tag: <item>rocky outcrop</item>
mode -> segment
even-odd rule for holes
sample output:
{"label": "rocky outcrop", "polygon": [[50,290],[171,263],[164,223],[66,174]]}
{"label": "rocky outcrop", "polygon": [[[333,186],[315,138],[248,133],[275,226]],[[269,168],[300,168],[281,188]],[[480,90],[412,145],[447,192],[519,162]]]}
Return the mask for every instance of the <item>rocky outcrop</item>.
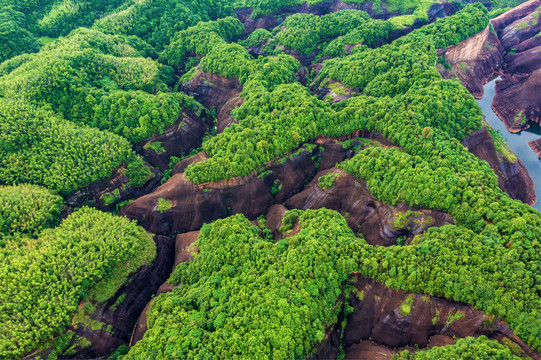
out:
{"label": "rocky outcrop", "polygon": [[504,59],[505,63],[502,79],[496,86],[496,93],[492,105],[493,110],[511,132],[516,132],[529,128],[528,122],[541,122],[541,39],[538,35],[541,30],[541,0],[526,2],[512,10],[503,14],[492,21],[493,27],[498,30],[501,42],[507,53]]}
{"label": "rocky outcrop", "polygon": [[506,12],[491,20],[491,24],[492,24],[496,32],[500,33],[499,32],[506,27],[518,19],[522,18],[530,14],[536,10],[541,6],[541,0],[530,0],[526,1],[512,9]]}
{"label": "rocky outcrop", "polygon": [[[250,219],[254,219],[265,212],[274,202],[281,202],[302,188],[306,182],[306,178],[315,174],[318,148],[308,151],[301,151],[290,158],[286,156],[283,162],[278,162],[263,170],[261,175],[253,174],[245,177],[199,185],[188,181],[183,173],[177,173],[167,182],[151,194],[144,196],[129,204],[119,213],[135,220],[147,230],[154,233],[171,234],[182,233],[199,229],[203,224],[238,213],[242,213]],[[165,201],[170,204],[170,208],[163,211],[158,210],[158,201]],[[190,161],[187,159],[183,166]]]}
{"label": "rocky outcrop", "polygon": [[[174,169],[172,178],[153,192],[141,197],[125,206],[119,213],[120,216],[125,216],[136,221],[151,233],[173,235],[198,230],[203,224],[241,212],[251,220],[265,213],[273,203],[282,203],[302,189],[315,175],[318,169],[333,167],[337,163],[352,155],[352,147],[361,145],[359,141],[351,143],[347,148],[338,142],[361,136],[377,141],[391,147],[392,143],[380,134],[373,134],[367,131],[358,131],[339,139],[320,138],[315,140],[312,146],[303,147],[262,168],[248,176],[206,184],[195,184],[186,179],[184,172],[189,164],[207,159],[205,154],[201,153],[178,163]],[[163,207],[158,206],[161,201]]]}
{"label": "rocky outcrop", "polygon": [[[503,77],[502,80],[496,83],[496,94],[492,104],[492,108],[496,114],[504,123],[510,132],[517,132],[529,128],[528,121],[540,123],[541,119],[541,69],[537,69],[529,75],[512,75]],[[532,56],[532,58],[541,58],[538,56]]]}
{"label": "rocky outcrop", "polygon": [[383,354],[392,354],[397,350],[420,348],[453,344],[455,337],[459,338],[484,335],[491,339],[502,340],[515,344],[524,354],[534,359],[540,359],[539,354],[518,338],[504,321],[486,315],[470,306],[428,295],[407,293],[403,291],[387,288],[383,283],[354,274],[351,278],[353,289],[346,292],[346,300],[354,309],[352,313],[346,317],[347,323],[342,332],[342,326],[336,326],[327,332],[325,346],[320,345],[314,359],[328,359],[335,358],[341,341],[347,359],[374,359],[369,355],[382,350]]}
{"label": "rocky outcrop", "polygon": [[[502,44],[505,49],[510,50],[520,43],[537,35],[541,29],[541,22],[539,19],[541,9],[537,8],[530,13],[523,17],[518,18],[500,32],[499,35]],[[541,8],[541,2],[539,6]]]}
{"label": "rocky outcrop", "polygon": [[536,203],[535,185],[523,163],[518,158],[514,162],[496,151],[494,140],[488,131],[487,125],[484,125],[482,129],[471,134],[461,143],[467,147],[469,151],[481,159],[487,161],[498,177],[498,184],[501,189],[510,195],[513,199],[517,199],[527,204],[532,205]]}
{"label": "rocky outcrop", "polygon": [[[438,211],[421,209],[415,209],[404,204],[399,204],[395,207],[381,202],[372,196],[365,181],[336,169],[332,169],[319,172],[316,176],[305,188],[302,192],[293,196],[285,202],[285,206],[290,209],[294,208],[302,210],[324,208],[335,210],[344,215],[350,228],[355,232],[361,233],[369,244],[386,246],[395,245],[399,237],[410,238],[423,232],[429,227],[440,226],[447,224],[454,224],[453,218],[449,215]],[[319,184],[319,178],[332,172],[339,174],[334,186],[329,189],[321,188]]]}
{"label": "rocky outcrop", "polygon": [[143,155],[150,164],[163,170],[168,169],[170,164],[171,156],[181,157],[190,153],[192,149],[200,147],[204,136],[209,131],[212,124],[212,120],[204,110],[200,117],[194,113],[184,108],[181,117],[173,126],[167,128],[163,134],[155,135],[136,146],[136,150]]}
{"label": "rocky outcrop", "polygon": [[[198,251],[196,246],[191,246],[197,239],[199,235],[199,231],[196,231],[177,235],[174,247],[174,259],[173,272],[178,264],[192,260],[192,253]],[[129,342],[129,346],[133,346],[144,337],[144,335],[148,328],[147,323],[147,314],[155,297],[149,301],[140,314],[135,325]],[[155,295],[157,296],[161,294],[170,292],[174,289],[173,285],[164,282],[158,289]]]}
{"label": "rocky outcrop", "polygon": [[242,86],[237,79],[230,79],[216,74],[212,74],[201,72],[198,67],[198,72],[194,78],[182,84],[180,90],[193,97],[205,107],[210,110],[216,108],[217,124],[217,131],[221,132],[227,127],[237,120],[231,118],[231,111],[236,107],[243,103],[244,99],[240,97],[242,90]]}
{"label": "rocky outcrop", "polygon": [[487,27],[485,30],[454,46],[447,48],[444,53],[445,59],[448,65],[438,64],[438,69],[444,78],[448,78],[457,77],[474,97],[478,98],[482,98],[484,93],[483,86],[494,73],[500,72],[504,61],[502,56],[504,50],[497,36]]}
{"label": "rocky outcrop", "polygon": [[537,154],[540,159],[541,157],[541,137],[540,139],[533,141],[532,141],[528,143],[531,149]]}
{"label": "rocky outcrop", "polygon": [[117,204],[134,199],[152,192],[158,185],[161,179],[160,174],[157,169],[151,167],[152,177],[141,187],[131,186],[129,178],[125,175],[126,167],[122,166],[113,173],[109,178],[95,182],[84,188],[80,189],[69,195],[65,202],[65,205],[60,218],[66,218],[74,209],[82,207],[84,205],[91,204],[96,208],[103,211],[115,211]]}

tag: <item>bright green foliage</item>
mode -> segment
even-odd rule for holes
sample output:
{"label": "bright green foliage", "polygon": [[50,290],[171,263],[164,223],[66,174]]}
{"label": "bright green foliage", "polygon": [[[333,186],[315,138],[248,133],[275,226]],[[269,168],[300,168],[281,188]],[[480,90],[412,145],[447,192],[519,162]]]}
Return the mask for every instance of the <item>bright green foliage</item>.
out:
{"label": "bright green foliage", "polygon": [[[402,137],[401,145],[406,143],[405,132],[409,132],[414,123],[423,124],[423,128],[433,126],[445,131],[441,136],[462,139],[472,130],[480,127],[481,112],[474,100],[457,81],[443,81],[434,67],[436,57],[432,34],[419,41],[418,31],[428,35],[434,31],[422,28],[408,35],[411,42],[403,41],[372,50],[365,47],[358,54],[335,60],[326,61],[317,81],[327,77],[341,81],[346,86],[363,89],[365,93],[375,96],[395,96],[405,92],[404,98],[393,103],[401,111],[388,113],[384,108],[388,106],[389,100],[380,101],[373,98],[359,97],[349,102],[363,105],[344,109],[338,113],[332,108],[311,95],[307,90],[298,84],[281,85],[269,92],[257,71],[249,71],[254,61],[248,61],[248,55],[232,45],[220,46],[218,53],[202,60],[211,72],[218,71],[224,76],[236,74],[243,84],[247,72],[254,81],[245,81],[243,95],[247,101],[233,113],[239,122],[215,137],[206,139],[202,147],[212,159],[189,166],[186,173],[189,180],[199,183],[221,180],[246,175],[268,162],[279,157],[318,136],[340,136],[368,126],[367,119],[358,115],[367,114],[392,116],[396,113],[408,113],[404,103],[411,102],[418,111],[405,119],[397,116],[393,121],[380,121],[372,130],[383,132],[392,139]],[[487,20],[486,10],[482,11],[475,5],[470,5],[455,17],[457,22],[477,16],[479,21]],[[445,19],[428,26],[437,28],[450,26],[451,20]],[[419,139],[411,140],[408,146],[430,146]],[[229,52],[236,54],[231,62],[223,60]],[[476,27],[469,31],[475,35]]]}
{"label": "bright green foliage", "polygon": [[252,47],[256,47],[260,45],[266,41],[273,38],[273,36],[271,32],[265,29],[261,28],[254,31],[248,36],[246,40],[241,41],[238,43],[247,48]]}
{"label": "bright green foliage", "polygon": [[131,143],[136,143],[148,138],[153,135],[163,133],[166,128],[174,124],[181,116],[183,108],[200,109],[201,105],[192,98],[182,93],[159,92],[155,94],[149,94],[143,91],[113,91],[115,92],[104,93],[98,101],[90,94],[85,100],[96,104],[91,108],[93,113],[91,118],[82,117],[82,121],[91,126],[103,130],[107,130],[127,138]]}
{"label": "bright green foliage", "polygon": [[4,247],[9,240],[24,237],[35,237],[44,229],[50,227],[55,224],[60,214],[63,201],[61,197],[39,186],[27,185],[19,185],[17,186],[0,186],[0,248]]}
{"label": "bright green foliage", "polygon": [[227,17],[216,21],[205,22],[201,22],[196,25],[178,33],[174,38],[170,44],[166,47],[161,56],[169,65],[177,67],[182,65],[188,56],[205,56],[214,48],[218,45],[231,41],[241,36],[245,28],[239,20],[231,17]]}
{"label": "bright green foliage", "polygon": [[262,88],[259,94],[253,93],[235,113],[239,120],[239,124],[234,124],[216,137],[210,138],[203,143],[203,150],[212,157],[209,160],[190,165],[186,172],[187,177],[192,181],[199,183],[215,181],[248,174],[267,162],[295,149],[301,144],[324,132],[324,125],[330,125],[331,120],[323,102],[310,95],[307,89],[298,84],[279,85],[270,93]]}
{"label": "bright green foliage", "polygon": [[354,268],[354,249],[361,239],[353,237],[344,219],[335,212],[323,209],[317,211],[309,210],[299,216],[300,233],[275,244],[261,237],[259,228],[240,215],[203,226],[197,244],[199,251],[191,262],[179,264],[169,282],[179,285],[170,293],[161,295],[154,301],[148,314],[148,329],[143,340],[132,348],[126,359],[159,358],[173,358],[192,359],[201,357],[227,359],[233,358],[266,359],[304,358],[324,338],[325,328],[335,323],[341,307],[336,306],[343,282]]}
{"label": "bright green foliage", "polygon": [[[243,46],[236,44],[225,44],[225,43],[214,48],[206,57],[201,60],[200,66],[202,71],[217,74],[229,78],[237,78],[241,77],[241,74],[247,73],[249,64],[252,60],[252,58]],[[223,60],[227,58],[227,62]]]}
{"label": "bright green foliage", "polygon": [[321,189],[330,189],[336,184],[336,180],[341,176],[341,173],[336,172],[332,172],[322,176],[318,178],[318,184]]}
{"label": "bright green foliage", "polygon": [[166,199],[160,198],[158,199],[157,208],[157,212],[158,210],[161,214],[162,213],[172,208],[172,204],[168,201]]}
{"label": "bright green foliage", "polygon": [[477,360],[483,360],[487,359],[496,360],[516,360],[521,359],[514,355],[509,348],[501,344],[496,340],[489,340],[485,335],[478,338],[469,337],[461,339],[457,339],[456,344],[439,347],[434,347],[430,349],[411,353],[407,350],[393,356],[393,360],[429,360],[452,359]]}
{"label": "bright green foliage", "polygon": [[134,156],[126,140],[115,135],[86,127],[80,127],[60,118],[51,111],[35,107],[21,100],[0,99],[0,183],[9,184],[29,183],[42,185],[66,194],[108,176],[125,161],[127,161]]}
{"label": "bright green foliage", "polygon": [[315,16],[312,14],[297,14],[289,16],[275,31],[280,31],[275,35],[275,39],[278,44],[292,50],[298,51],[302,54],[306,54],[313,53],[317,44],[322,40],[332,38],[346,34],[357,27],[361,27],[370,22],[370,17],[366,12],[354,10],[345,10],[322,16]]}
{"label": "bright green foliage", "polygon": [[[150,235],[141,228],[125,219],[106,214],[90,208],[84,208],[72,214],[55,229],[46,230],[35,240],[28,240],[19,247],[11,246],[0,252],[0,283],[6,285],[0,295],[0,357],[8,359],[19,358],[26,352],[36,347],[43,341],[48,340],[65,331],[77,309],[80,300],[92,291],[97,294],[97,289],[107,289],[107,279],[125,281],[127,276],[142,266],[150,264],[156,253],[155,245]],[[117,284],[116,289],[108,289],[114,293],[121,284]],[[91,290],[95,283],[99,283],[95,290]]]}
{"label": "bright green foliage", "polygon": [[322,51],[318,56],[318,58],[325,56],[333,58],[346,55],[348,52],[348,47],[363,45],[363,44],[372,47],[376,45],[380,41],[384,43],[388,41],[388,37],[393,29],[390,23],[391,22],[379,20],[369,20],[363,24],[352,30],[343,36],[340,36],[326,45]]}
{"label": "bright green foliage", "polygon": [[[541,215],[521,202],[512,200],[499,189],[494,175],[487,170],[483,173],[480,166],[470,167],[465,156],[462,162],[454,163],[445,158],[432,158],[430,163],[395,149],[370,148],[362,151],[351,160],[340,165],[343,169],[367,180],[371,193],[379,199],[391,204],[405,202],[412,206],[440,209],[453,215],[459,226],[448,226],[428,229],[425,236],[417,239],[419,245],[414,253],[408,250],[407,260],[403,255],[394,254],[392,261],[388,261],[385,269],[408,269],[407,273],[399,270],[398,278],[390,279],[381,273],[383,269],[367,275],[382,279],[389,286],[417,292],[421,291],[472,304],[477,308],[506,319],[520,336],[535,347],[540,347],[541,322],[538,292],[541,288],[541,278],[538,274],[539,248],[541,241]],[[446,266],[459,259],[469,259],[467,264]],[[424,264],[419,266],[408,268],[408,264]],[[389,275],[396,276],[396,270]],[[446,268],[444,274],[439,270]],[[490,173],[493,179],[485,175]]]}
{"label": "bright green foliage", "polygon": [[[423,27],[397,40],[391,44],[372,50],[361,47],[351,56],[340,59],[334,59],[326,61],[315,82],[319,84],[326,78],[340,81],[343,85],[363,91],[370,95],[379,96],[387,95],[392,96],[397,93],[405,91],[414,81],[418,81],[422,78],[433,79],[440,78],[433,66],[436,60],[435,50],[457,44],[484,29],[488,23],[487,10],[481,4],[473,4],[468,6],[452,17],[440,19],[434,23]],[[397,73],[401,74],[398,78]]]}
{"label": "bright green foliage", "polygon": [[415,299],[415,295],[409,295],[401,305],[400,308],[399,312],[401,316],[406,317],[408,317],[410,314],[412,309],[411,308],[412,305]]}

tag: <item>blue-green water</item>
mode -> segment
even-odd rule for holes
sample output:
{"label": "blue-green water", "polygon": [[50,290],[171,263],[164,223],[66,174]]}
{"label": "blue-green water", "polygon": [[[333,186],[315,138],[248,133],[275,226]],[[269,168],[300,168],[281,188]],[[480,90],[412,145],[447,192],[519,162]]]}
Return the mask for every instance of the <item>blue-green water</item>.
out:
{"label": "blue-green water", "polygon": [[541,160],[529,146],[528,142],[541,138],[541,129],[538,124],[534,124],[528,129],[519,133],[513,133],[509,132],[502,121],[496,116],[491,107],[492,102],[495,95],[495,85],[498,78],[487,83],[484,87],[484,94],[483,98],[477,101],[483,112],[486,119],[490,125],[501,133],[509,147],[524,164],[535,184],[535,191],[538,201],[533,207],[541,212]]}

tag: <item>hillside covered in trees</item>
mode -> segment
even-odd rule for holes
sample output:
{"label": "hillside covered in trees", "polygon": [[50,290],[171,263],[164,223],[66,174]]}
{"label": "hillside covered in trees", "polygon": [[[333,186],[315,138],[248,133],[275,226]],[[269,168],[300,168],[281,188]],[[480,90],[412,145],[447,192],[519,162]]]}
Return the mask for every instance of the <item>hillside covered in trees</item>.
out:
{"label": "hillside covered in trees", "polygon": [[[536,80],[541,0],[448,1],[444,0],[0,0],[0,359],[405,359],[541,359],[541,213],[533,208],[537,180],[486,121],[473,95],[492,77],[505,71]],[[536,122],[537,110],[524,101],[529,121]],[[511,45],[519,49],[520,57],[502,53]]]}

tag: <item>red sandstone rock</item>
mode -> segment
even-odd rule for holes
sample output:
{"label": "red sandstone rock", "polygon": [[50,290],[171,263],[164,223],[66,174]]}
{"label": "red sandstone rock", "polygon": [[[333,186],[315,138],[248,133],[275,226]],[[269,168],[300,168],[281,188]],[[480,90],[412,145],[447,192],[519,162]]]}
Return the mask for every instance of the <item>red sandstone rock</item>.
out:
{"label": "red sandstone rock", "polygon": [[211,74],[200,72],[191,80],[181,85],[181,90],[194,98],[209,110],[215,107],[217,112],[217,131],[221,132],[235,121],[231,116],[231,111],[236,107],[242,104],[245,100],[240,97],[242,90],[242,86],[237,79],[229,79],[216,74]]}
{"label": "red sandstone rock", "polygon": [[[342,332],[341,326],[336,326],[327,332],[326,339],[318,347],[314,359],[335,358],[338,346],[343,345],[346,355],[346,359],[373,358],[393,353],[397,350],[412,350],[415,345],[422,348],[452,344],[454,336],[458,338],[483,335],[500,341],[505,338],[518,345],[527,355],[534,359],[540,359],[539,354],[532,349],[515,335],[505,322],[486,315],[470,306],[428,295],[407,293],[403,291],[390,289],[380,282],[357,275],[351,278],[356,289],[345,296],[354,310],[347,318],[347,324]],[[407,298],[411,298],[411,306],[403,307]]]}
{"label": "red sandstone rock", "polygon": [[540,159],[541,157],[541,137],[540,139],[533,141],[529,142],[529,145],[532,150],[537,154]]}
{"label": "red sandstone rock", "polygon": [[541,122],[541,69],[537,69],[528,76],[508,76],[503,78],[503,80],[496,83],[496,94],[492,103],[492,107],[497,116],[503,121],[509,131],[514,132],[518,132],[524,129],[528,128],[527,121]]}
{"label": "red sandstone rock", "polygon": [[462,143],[472,153],[481,159],[487,161],[498,177],[498,184],[501,189],[510,195],[513,199],[517,199],[527,204],[532,205],[536,203],[535,184],[529,174],[523,163],[519,159],[514,163],[496,152],[494,142],[485,125],[482,130],[474,132],[467,137]]}
{"label": "red sandstone rock", "polygon": [[[522,42],[537,35],[541,29],[541,23],[539,19],[541,12],[539,8],[534,10],[530,13],[522,17],[516,17],[513,22],[502,30],[499,34],[500,39],[503,46],[506,50],[510,50]],[[540,8],[541,4],[539,4]]]}
{"label": "red sandstone rock", "polygon": [[445,78],[457,77],[474,97],[478,98],[482,98],[484,92],[483,87],[486,82],[494,73],[499,72],[503,64],[503,59],[502,55],[504,51],[497,36],[487,27],[485,30],[454,46],[449,47],[445,53],[445,57],[452,70],[448,70],[438,64],[438,68]]}
{"label": "red sandstone rock", "polygon": [[541,4],[541,0],[529,0],[502,14],[495,18],[491,20],[491,24],[492,24],[496,32],[500,32],[504,28],[513,22],[517,19],[521,18],[530,14],[538,8]]}
{"label": "red sandstone rock", "polygon": [[[212,123],[208,114],[204,113],[202,118],[197,117],[196,114],[183,109],[183,116],[172,126],[166,129],[163,134],[155,135],[141,143],[136,147],[138,152],[143,154],[146,160],[152,165],[164,170],[169,168],[171,156],[180,157],[189,153],[192,149],[200,147],[204,136],[210,130],[209,127]],[[154,142],[160,142],[164,151],[157,152],[147,146],[149,144]]]}
{"label": "red sandstone rock", "polygon": [[[362,233],[367,242],[374,245],[382,245],[387,246],[396,244],[396,240],[401,236],[410,237],[421,233],[430,227],[443,225],[447,223],[455,223],[451,216],[438,211],[417,209],[418,216],[416,220],[411,219],[402,226],[395,227],[395,221],[399,213],[405,213],[409,210],[416,210],[404,204],[399,204],[395,207],[380,202],[371,195],[365,180],[358,179],[352,175],[344,173],[340,170],[330,169],[318,173],[302,192],[292,197],[285,202],[286,208],[309,209],[327,208],[338,211],[343,215],[349,214],[346,218],[349,226],[353,231]],[[321,189],[317,180],[330,172],[335,172],[342,174],[331,189]]]}

